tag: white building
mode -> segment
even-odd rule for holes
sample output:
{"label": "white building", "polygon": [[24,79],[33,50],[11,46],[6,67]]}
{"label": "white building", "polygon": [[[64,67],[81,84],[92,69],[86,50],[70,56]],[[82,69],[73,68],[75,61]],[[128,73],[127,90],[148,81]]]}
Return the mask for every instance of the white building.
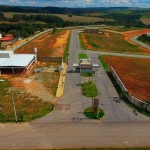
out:
{"label": "white building", "polygon": [[14,54],[14,51],[0,51],[0,75],[3,74],[21,74],[28,75],[32,70],[35,64],[36,60],[36,54]]}

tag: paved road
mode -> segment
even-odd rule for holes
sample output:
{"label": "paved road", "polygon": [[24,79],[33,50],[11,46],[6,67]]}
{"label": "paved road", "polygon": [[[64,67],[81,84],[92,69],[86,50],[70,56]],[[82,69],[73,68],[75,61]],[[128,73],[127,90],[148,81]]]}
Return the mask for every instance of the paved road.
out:
{"label": "paved road", "polygon": [[[138,113],[137,115],[121,100],[117,101],[116,102],[114,98],[119,96],[116,91],[111,82],[107,76],[102,66],[95,75],[93,80],[97,84],[99,92],[101,93],[100,98],[100,102],[99,106],[105,111],[105,116],[100,120],[90,120],[85,117],[83,113],[84,109],[91,106],[91,99],[84,97],[81,93],[81,84],[87,80],[86,78],[82,77],[77,73],[67,73],[65,89],[63,97],[59,99],[56,103],[56,110],[42,118],[33,121],[29,123],[13,124],[0,124],[0,148],[51,148],[92,147],[112,147],[135,146],[150,146],[150,127],[150,118]],[[72,70],[72,64],[78,62],[78,56],[77,54],[82,52],[87,53],[88,57],[95,63],[99,63],[97,58],[100,53],[82,50],[79,45],[79,41],[77,32],[78,31],[74,30],[72,31],[68,70]]]}
{"label": "paved road", "polygon": [[144,43],[137,40],[137,38],[140,36],[133,36],[135,37],[131,37],[130,40],[146,48],[150,50],[150,46]]}

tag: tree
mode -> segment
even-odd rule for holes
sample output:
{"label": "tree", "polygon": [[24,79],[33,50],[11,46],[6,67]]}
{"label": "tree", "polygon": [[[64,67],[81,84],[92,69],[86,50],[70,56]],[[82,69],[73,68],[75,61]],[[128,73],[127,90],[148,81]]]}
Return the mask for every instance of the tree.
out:
{"label": "tree", "polygon": [[89,80],[88,82],[90,89],[90,93],[92,93],[92,89],[93,81]]}
{"label": "tree", "polygon": [[69,12],[68,17],[72,17],[72,13],[70,13]]}
{"label": "tree", "polygon": [[88,72],[89,81],[92,81],[90,79],[95,75],[91,72]]}

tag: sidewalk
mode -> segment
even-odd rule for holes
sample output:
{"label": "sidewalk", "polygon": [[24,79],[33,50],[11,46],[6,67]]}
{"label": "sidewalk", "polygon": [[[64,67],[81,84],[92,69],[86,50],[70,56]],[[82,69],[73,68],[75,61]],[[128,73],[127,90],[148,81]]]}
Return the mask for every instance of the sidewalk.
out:
{"label": "sidewalk", "polygon": [[56,93],[56,97],[58,97],[58,98],[63,96],[65,84],[66,76],[67,68],[67,64],[66,63],[62,63],[63,70],[60,72],[60,75],[57,89]]}

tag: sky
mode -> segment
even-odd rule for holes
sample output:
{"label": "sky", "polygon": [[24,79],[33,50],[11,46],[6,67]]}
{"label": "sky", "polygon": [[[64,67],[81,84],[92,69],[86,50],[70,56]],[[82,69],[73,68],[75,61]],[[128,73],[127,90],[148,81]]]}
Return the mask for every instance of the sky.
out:
{"label": "sky", "polygon": [[82,7],[137,7],[146,8],[150,8],[150,0],[0,0],[0,4],[4,5],[19,6],[36,6],[45,7],[49,6],[60,7],[69,7],[73,8]]}

